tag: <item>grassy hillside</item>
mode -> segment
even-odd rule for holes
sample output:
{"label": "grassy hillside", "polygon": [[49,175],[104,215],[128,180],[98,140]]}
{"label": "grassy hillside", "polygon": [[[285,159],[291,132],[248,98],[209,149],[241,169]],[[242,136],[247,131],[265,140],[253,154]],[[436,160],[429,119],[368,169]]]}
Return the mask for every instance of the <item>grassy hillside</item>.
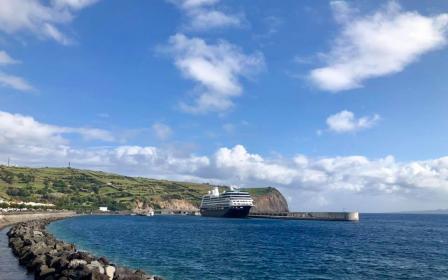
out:
{"label": "grassy hillside", "polygon": [[69,168],[32,168],[0,166],[0,197],[9,200],[18,200],[55,203],[58,207],[72,209],[96,209],[101,205],[107,205],[110,209],[117,210],[131,209],[134,205],[135,198],[143,201],[155,208],[159,208],[158,202],[173,199],[179,199],[186,200],[195,205],[199,204],[201,196],[209,190],[209,184],[199,184],[123,176],[97,171],[82,170]]}
{"label": "grassy hillside", "polygon": [[[200,184],[124,176],[98,171],[82,170],[70,168],[33,168],[0,166],[0,198],[12,201],[28,201],[54,203],[58,208],[91,210],[96,209],[100,206],[107,206],[112,210],[119,210],[132,209],[136,199],[145,202],[150,206],[157,209],[161,208],[159,202],[173,200],[185,200],[199,207],[201,196],[206,194],[210,187],[208,184]],[[264,195],[270,192],[273,188],[258,188],[249,190],[253,196]]]}

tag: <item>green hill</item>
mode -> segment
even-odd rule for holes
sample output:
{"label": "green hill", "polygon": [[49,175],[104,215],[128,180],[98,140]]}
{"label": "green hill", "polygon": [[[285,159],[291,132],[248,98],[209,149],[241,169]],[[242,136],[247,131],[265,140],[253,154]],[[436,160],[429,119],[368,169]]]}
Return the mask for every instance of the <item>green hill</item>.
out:
{"label": "green hill", "polygon": [[[107,206],[112,210],[129,210],[134,208],[136,199],[156,209],[165,208],[167,202],[176,201],[182,201],[197,207],[200,203],[201,198],[210,188],[210,184],[202,184],[151,179],[138,177],[131,177],[98,171],[83,170],[70,168],[36,168],[0,166],[0,198],[10,201],[28,201],[53,203],[59,208],[82,210],[96,210],[100,206]],[[270,188],[258,188],[254,189],[248,189],[254,196],[267,194],[276,189]]]}

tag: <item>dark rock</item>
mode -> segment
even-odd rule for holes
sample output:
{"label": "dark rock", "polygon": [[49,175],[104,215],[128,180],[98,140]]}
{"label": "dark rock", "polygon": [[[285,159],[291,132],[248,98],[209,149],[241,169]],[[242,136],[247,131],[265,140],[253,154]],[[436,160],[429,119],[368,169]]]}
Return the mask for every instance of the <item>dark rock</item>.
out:
{"label": "dark rock", "polygon": [[42,265],[36,270],[35,277],[37,279],[54,279],[55,270],[54,268],[50,268],[46,265]]}
{"label": "dark rock", "polygon": [[78,251],[73,253],[67,258],[70,260],[78,259],[83,260],[87,261],[85,262],[90,262],[95,259],[94,258],[93,256],[86,252],[80,251]]}
{"label": "dark rock", "polygon": [[74,269],[67,269],[62,272],[62,276],[64,276],[68,278],[68,279],[85,280],[90,280],[92,276],[92,272],[84,265],[81,265]]}
{"label": "dark rock", "polygon": [[33,261],[26,266],[29,271],[31,271],[35,270],[44,265],[46,266],[46,261],[45,256],[41,255],[39,255],[35,257]]}
{"label": "dark rock", "polygon": [[50,267],[56,268],[55,269],[59,272],[67,268],[69,264],[69,262],[67,258],[67,256],[66,254],[58,257],[54,257],[50,263]]}
{"label": "dark rock", "polygon": [[107,258],[103,256],[99,258],[98,261],[103,265],[109,265],[110,263],[107,259]]}
{"label": "dark rock", "polygon": [[26,251],[19,259],[19,263],[23,265],[27,265],[31,263],[34,259],[37,256],[31,251]]}
{"label": "dark rock", "polygon": [[95,280],[109,280],[109,277],[106,275],[101,273],[97,270],[93,270],[92,273],[92,278],[90,279]]}

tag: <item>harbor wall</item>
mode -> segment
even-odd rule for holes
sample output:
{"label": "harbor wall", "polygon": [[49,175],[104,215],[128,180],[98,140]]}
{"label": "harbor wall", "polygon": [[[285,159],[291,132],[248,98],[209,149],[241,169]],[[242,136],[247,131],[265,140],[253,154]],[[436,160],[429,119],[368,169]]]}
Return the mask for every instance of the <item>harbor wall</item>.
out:
{"label": "harbor wall", "polygon": [[279,219],[285,219],[306,220],[317,220],[340,221],[359,221],[359,212],[278,212],[276,213],[250,213],[250,217],[266,218]]}
{"label": "harbor wall", "polygon": [[27,213],[8,213],[0,214],[0,229],[6,226],[22,222],[25,222],[33,220],[39,220],[53,218],[64,218],[73,216],[77,215],[76,212],[72,211],[58,211],[56,212],[51,212],[31,213],[33,212]]}

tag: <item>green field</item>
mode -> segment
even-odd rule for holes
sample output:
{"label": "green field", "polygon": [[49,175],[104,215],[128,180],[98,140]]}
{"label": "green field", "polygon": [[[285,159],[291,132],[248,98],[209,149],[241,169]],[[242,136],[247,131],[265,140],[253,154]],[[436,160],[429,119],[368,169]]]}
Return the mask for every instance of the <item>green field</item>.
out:
{"label": "green field", "polygon": [[[188,201],[197,207],[200,203],[200,199],[210,188],[210,184],[201,184],[163,180],[159,180],[137,177],[131,177],[97,171],[84,170],[69,168],[33,168],[0,166],[0,198],[10,201],[28,201],[53,203],[59,208],[79,210],[96,210],[100,206],[106,206],[112,210],[128,210],[133,208],[137,199],[156,209],[160,209],[160,202],[179,199]],[[273,188],[257,188],[248,190],[254,195],[260,195],[267,194]]]}

